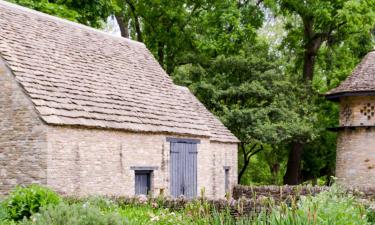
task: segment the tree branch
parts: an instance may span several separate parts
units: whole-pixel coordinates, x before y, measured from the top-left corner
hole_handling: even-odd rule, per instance
[[[134,5],[131,1],[132,0],[125,0],[126,2],[129,6],[132,12],[134,19],[135,27],[137,35],[137,39],[139,42],[143,42],[142,32],[141,29],[139,21],[139,18],[137,14],[136,9]]]

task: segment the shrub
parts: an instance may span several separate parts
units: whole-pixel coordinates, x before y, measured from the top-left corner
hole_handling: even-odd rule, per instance
[[[363,225],[367,224],[366,219],[366,211],[363,205],[357,202],[353,196],[348,195],[335,186],[329,191],[322,192],[316,196],[302,197],[298,202],[294,202],[291,206],[288,206],[283,202],[280,207],[273,208],[269,214],[263,213],[259,215],[255,224],[260,225],[272,224],[287,225]]]
[[[99,196],[95,196],[87,198],[83,202],[84,204],[92,206],[97,208],[104,212],[115,211],[118,207],[118,205],[112,200],[111,199]]]
[[[0,204],[0,222],[6,220],[8,216],[7,210],[4,204]]]
[[[99,208],[85,204],[76,204],[70,205],[63,203],[56,205],[50,205],[41,209],[40,213],[34,214],[29,220],[25,220],[20,224],[25,225],[64,225],[68,224],[77,225],[117,225],[128,224],[116,213],[103,213]]]
[[[16,187],[10,194],[8,198],[6,198],[2,204],[6,210],[8,219],[18,221],[23,219],[24,217],[29,218],[33,213],[37,213],[41,207],[46,206],[50,204],[57,204],[62,201],[58,194],[47,188],[36,185],[31,185],[27,187]]]
[[[367,211],[366,218],[367,216],[367,222],[368,220],[369,224],[375,224],[375,210],[373,208],[369,208]]]

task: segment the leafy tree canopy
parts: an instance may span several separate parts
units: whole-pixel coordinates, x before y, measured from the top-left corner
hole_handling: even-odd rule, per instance
[[[111,14],[113,13],[116,8],[115,2],[108,0],[7,0],[9,1],[30,8],[49,14],[94,27],[100,27],[103,25],[103,21]]]

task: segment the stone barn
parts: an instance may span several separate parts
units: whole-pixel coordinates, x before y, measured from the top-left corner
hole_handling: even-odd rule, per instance
[[[340,105],[339,127],[335,129],[338,131],[336,171],[336,176],[342,184],[349,186],[370,187],[375,187],[375,51],[368,53],[350,76],[336,88],[328,92],[326,96],[329,100],[338,101]]]
[[[61,193],[72,195],[88,195],[92,194],[126,196],[149,193],[191,197],[199,196],[200,191],[204,190],[208,198],[222,198],[237,182],[237,149],[238,139],[193,96],[187,88],[176,86],[147,49],[144,44],[118,37],[81,25],[8,3],[0,0],[0,183],[0,194],[5,194],[16,185],[36,183],[48,186]]]

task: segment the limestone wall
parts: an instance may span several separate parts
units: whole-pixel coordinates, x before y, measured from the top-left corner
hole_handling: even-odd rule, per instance
[[[63,127],[48,127],[48,157],[47,184],[60,192],[78,195],[96,194],[129,196],[134,195],[134,171],[130,168],[136,166],[159,167],[154,172],[152,179],[152,191],[155,195],[161,192],[169,194],[169,178],[170,143],[166,141],[166,135],[160,134],[146,134],[117,131],[108,131],[92,129],[83,129]],[[224,197],[223,166],[231,166],[232,179],[231,177],[232,186],[237,183],[236,174],[237,159],[236,144],[211,144],[208,139],[202,139],[198,147],[198,192],[204,188],[208,197]]]
[[[355,97],[345,97],[340,100],[340,126],[365,126],[358,128],[346,128],[339,131],[337,145],[336,175],[339,179],[340,182],[349,186],[373,187],[375,184],[375,127],[370,127],[375,125],[375,96],[363,97],[357,96]]]
[[[212,142],[210,147],[212,151],[213,155],[212,156],[213,160],[212,164],[213,168],[212,169],[213,173],[212,175],[213,183],[216,183],[213,187],[213,193],[215,193],[215,197],[219,198],[225,196],[226,193],[225,188],[225,171],[224,167],[229,168],[229,175],[230,189],[232,189],[234,185],[238,184],[237,161],[237,145],[233,144],[225,144],[216,142]]]
[[[345,97],[340,99],[340,126],[375,126],[375,96],[371,96],[365,97],[358,96],[356,97]]]
[[[62,193],[81,195],[94,194],[117,195],[126,195],[130,196],[134,194],[134,171],[129,167],[138,166],[146,166],[159,167],[154,172],[152,179],[152,191],[156,194],[163,192],[169,195],[169,177],[170,143],[166,141],[166,137],[194,138],[194,137],[159,134],[148,134],[92,129],[87,129],[68,127],[48,126],[39,119],[32,103],[11,73],[0,58],[0,195],[5,194],[16,185],[24,185],[35,183],[47,185]],[[224,167],[230,167],[230,188],[237,184],[237,144],[227,144],[215,142],[210,142],[207,138],[203,138],[198,146],[198,194],[203,188],[207,197],[216,198],[225,197],[225,178]]]
[[[36,114],[33,105],[24,93],[22,88],[18,84],[12,74],[7,68],[0,58],[0,195],[6,193],[17,184],[26,184],[35,183],[46,184],[46,174],[45,172],[47,163],[46,158],[46,127]]]
[[[348,129],[340,131],[338,138],[336,168],[336,175],[341,183],[351,186],[370,187],[375,187],[375,128],[357,128],[355,129]]]

